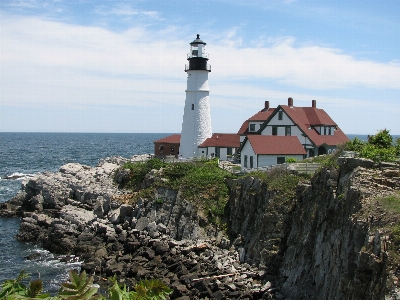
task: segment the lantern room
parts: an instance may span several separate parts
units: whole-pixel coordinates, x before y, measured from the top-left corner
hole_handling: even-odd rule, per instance
[[[189,44],[191,45],[190,52],[187,56],[187,60],[189,61],[189,65],[185,65],[185,72],[189,71],[190,70],[204,70],[210,72],[211,72],[211,66],[207,63],[209,58],[208,54],[205,51],[205,49],[206,43],[201,40],[199,35],[198,33],[196,39],[192,42]]]

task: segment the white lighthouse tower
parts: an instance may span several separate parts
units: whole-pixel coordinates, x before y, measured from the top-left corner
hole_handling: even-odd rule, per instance
[[[185,72],[187,72],[187,83],[186,96],[180,143],[180,153],[183,158],[195,157],[199,155],[198,150],[198,146],[208,138],[212,136],[211,118],[209,100],[208,72],[211,72],[211,67],[208,63],[208,55],[205,51],[206,43],[201,40],[198,33],[196,38],[191,44],[190,53],[187,55],[188,65],[185,65]]]

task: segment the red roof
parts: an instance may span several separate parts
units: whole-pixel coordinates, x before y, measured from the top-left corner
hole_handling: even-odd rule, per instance
[[[248,134],[249,132],[248,133],[249,122],[252,121],[261,121],[263,122],[268,119],[275,109],[276,108],[270,108],[268,109],[264,109],[260,111],[254,115],[244,122],[238,132],[239,135]]]
[[[197,147],[222,147],[239,148],[240,146],[240,136],[237,134],[218,133],[214,133],[211,137],[207,139],[201,144]]]
[[[307,153],[296,136],[276,136],[254,135],[250,135],[247,137],[256,155],[257,154],[260,155],[303,155]]]
[[[290,107],[286,105],[281,105],[281,107],[292,120],[308,137],[316,146],[320,146],[324,144],[331,145],[338,145],[343,143],[349,140],[349,139],[337,125],[329,116],[323,109],[312,107],[296,107],[294,106]],[[314,129],[312,129],[312,126],[334,126],[338,129],[334,131],[334,135],[321,135]]]
[[[174,134],[167,137],[154,141],[153,143],[167,143],[176,144],[180,144],[180,142],[181,134]]]

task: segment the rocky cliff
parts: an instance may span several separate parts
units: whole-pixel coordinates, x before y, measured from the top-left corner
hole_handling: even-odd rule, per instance
[[[398,288],[400,229],[397,242],[394,235],[400,219],[400,209],[388,209],[381,200],[392,196],[399,203],[400,173],[398,165],[390,164],[375,165],[372,161],[352,158],[339,158],[339,168],[322,168],[310,181],[299,184],[292,196],[284,195],[259,178],[250,176],[228,181],[230,196],[228,204],[229,218],[228,232],[211,225],[197,207],[182,197],[180,192],[154,184],[153,197],[143,197],[134,203],[127,204],[125,200],[130,198],[132,191],[119,188],[117,184],[130,174],[123,170],[115,171],[127,160],[114,158],[103,161],[95,168],[74,164],[63,165],[58,172],[40,174],[23,183],[23,190],[2,207],[2,215],[16,214],[23,217],[18,237],[21,241],[37,241],[53,252],[79,254],[84,261],[82,268],[99,279],[116,274],[130,286],[142,278],[159,277],[175,290],[171,298],[192,299],[270,299],[400,299]],[[152,170],[146,177],[142,187],[151,187],[156,180],[163,180],[161,171]]]
[[[292,299],[386,299],[398,299],[396,253],[392,257],[388,256],[390,233],[400,220],[398,212],[383,209],[380,199],[396,194],[400,189],[400,171],[398,165],[390,164],[375,165],[372,161],[352,158],[339,158],[339,169],[323,169],[314,176],[309,184],[302,184],[297,187],[296,196],[292,199],[283,199],[274,194],[260,179],[250,177],[239,180],[232,185],[232,192],[229,200],[231,228],[231,237],[243,261],[265,269],[269,279],[276,283],[285,297]]]

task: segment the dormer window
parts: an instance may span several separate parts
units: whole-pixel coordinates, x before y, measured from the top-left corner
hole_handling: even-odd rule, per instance
[[[334,128],[331,126],[321,126],[320,129],[320,135],[334,135]]]
[[[255,130],[255,124],[250,124],[249,131],[254,132]]]

